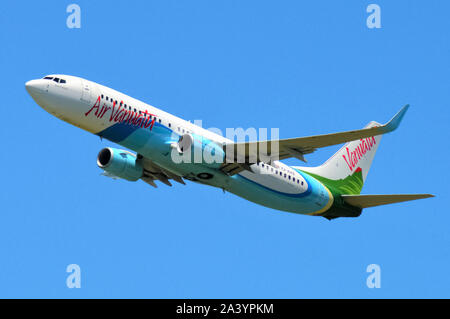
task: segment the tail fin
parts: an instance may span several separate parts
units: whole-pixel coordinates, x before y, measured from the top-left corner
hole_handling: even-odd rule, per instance
[[[364,138],[346,143],[345,145],[323,164],[317,167],[294,167],[306,172],[340,194],[355,195],[360,193],[367,176],[376,152],[380,143],[382,135]],[[394,130],[398,127],[410,105],[405,105],[387,124],[383,125],[373,121],[368,124],[365,128],[380,127],[381,130],[375,130],[383,134],[388,133]]]
[[[363,185],[366,179],[376,152],[380,143],[382,135],[370,137],[347,143],[323,164],[317,167],[297,167],[323,182],[327,185],[335,188],[345,194],[360,194]],[[376,122],[371,122],[364,128],[369,128],[381,125]]]

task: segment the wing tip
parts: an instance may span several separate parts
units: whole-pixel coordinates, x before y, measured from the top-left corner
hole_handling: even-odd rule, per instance
[[[390,132],[393,131],[398,128],[398,127],[403,119],[403,118],[410,106],[411,105],[407,104],[406,105],[402,107],[398,113],[385,125],[385,128],[386,132]]]

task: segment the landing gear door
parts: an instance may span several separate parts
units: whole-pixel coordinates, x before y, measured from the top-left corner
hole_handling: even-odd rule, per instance
[[[81,81],[82,87],[82,91],[81,100],[86,103],[89,104],[91,103],[91,88],[89,82],[83,80]]]

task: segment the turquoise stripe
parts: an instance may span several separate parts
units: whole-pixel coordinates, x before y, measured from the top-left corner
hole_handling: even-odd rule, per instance
[[[119,143],[124,140],[137,130],[140,129],[148,130],[150,132],[162,134],[160,133],[167,133],[160,130],[167,130],[171,134],[172,130],[161,124],[156,121],[151,131],[150,128],[145,129],[138,126],[124,123],[117,123],[96,134],[99,136],[107,139],[113,142]]]
[[[309,181],[307,177],[302,174],[301,174],[307,182],[307,186],[308,186],[306,191],[302,193],[294,194],[281,192],[268,187],[258,183],[243,176],[239,174],[236,176],[254,184],[260,187],[270,191],[274,193],[289,197],[298,198],[304,197],[307,196],[312,193],[312,185]]]

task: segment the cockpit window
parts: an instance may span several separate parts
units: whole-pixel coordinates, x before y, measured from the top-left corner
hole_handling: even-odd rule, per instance
[[[42,79],[51,80],[52,80],[56,82],[57,83],[62,83],[60,84],[66,83],[66,80],[65,79],[61,79],[57,77],[47,76],[46,76]]]

